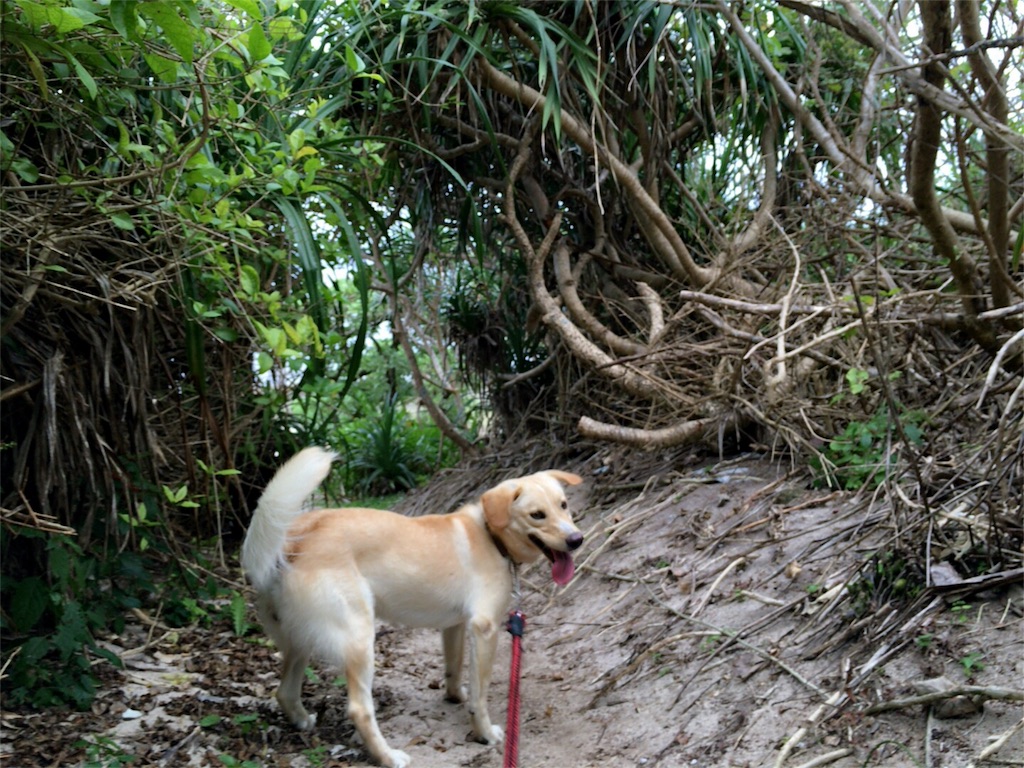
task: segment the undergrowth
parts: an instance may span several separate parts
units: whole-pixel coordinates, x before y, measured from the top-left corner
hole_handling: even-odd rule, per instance
[[[210,572],[210,563],[185,564],[170,556],[160,536],[152,536],[153,546],[144,552],[98,547],[85,551],[74,537],[25,530],[11,532],[5,529],[0,536],[5,560],[13,547],[21,548],[20,564],[29,563],[25,550],[33,549],[36,572],[5,573],[2,582],[2,611],[0,622],[4,637],[3,660],[4,679],[3,700],[5,708],[68,706],[87,710],[96,694],[103,663],[121,668],[121,659],[102,642],[123,633],[129,612],[140,609],[170,628],[228,619],[238,636],[250,633],[245,596],[236,590],[227,588]]]

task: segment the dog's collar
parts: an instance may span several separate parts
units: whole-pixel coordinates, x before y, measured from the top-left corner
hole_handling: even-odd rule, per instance
[[[497,535],[492,531],[489,525],[485,521],[485,528],[490,538],[500,555],[511,563],[512,565],[516,565],[507,548]]]
[[[515,561],[504,544],[485,521],[484,526],[496,549],[503,558],[508,562],[508,566],[512,577],[512,604],[517,611],[521,603],[521,594],[519,574],[519,568],[520,564]]]

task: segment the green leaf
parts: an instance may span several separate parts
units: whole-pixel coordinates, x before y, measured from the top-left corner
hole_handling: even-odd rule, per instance
[[[19,41],[22,51],[26,54],[28,61],[28,65],[35,79],[44,100],[49,100],[50,95],[45,72],[37,56],[28,46],[23,44]]]
[[[250,297],[255,297],[259,293],[261,285],[259,275],[255,268],[250,265],[243,265],[240,269],[240,282],[243,292]]]
[[[911,443],[916,445],[921,443],[923,438],[923,431],[917,426],[912,424],[904,425],[904,432],[907,438]]]
[[[355,51],[350,45],[345,45],[345,56],[346,64],[350,71],[356,74],[362,73],[365,69],[365,64]]]
[[[12,593],[10,611],[11,619],[17,629],[23,632],[27,632],[33,628],[42,616],[48,604],[50,591],[47,585],[41,578],[33,576],[20,581],[14,588]]]
[[[56,632],[53,637],[54,644],[61,653],[61,657],[66,660],[74,654],[79,653],[85,644],[92,644],[92,637],[85,620],[85,616],[78,602],[70,599],[65,605]]]
[[[288,339],[286,334],[281,328],[266,328],[264,335],[265,339],[275,354],[280,357],[285,355],[288,349],[287,344]]]
[[[260,8],[259,3],[254,0],[225,0],[226,4],[245,13],[258,22],[263,20],[263,14]]]
[[[125,212],[116,212],[109,214],[109,217],[117,228],[128,231],[134,231],[135,225],[133,218]]]
[[[91,651],[98,656],[105,659],[115,667],[121,669],[124,665],[122,659],[110,650],[97,645],[93,645]]]
[[[260,61],[269,56],[272,51],[272,46],[260,24],[255,24],[251,29],[247,38],[247,45],[250,55],[254,61]]]
[[[83,8],[77,7],[65,7],[61,9],[64,13],[80,20],[83,26],[88,26],[103,21],[102,17]]]
[[[246,620],[246,613],[247,605],[244,596],[239,592],[235,592],[232,597],[230,607],[234,631],[237,636],[241,637],[247,633],[249,626]]]
[[[49,554],[48,561],[50,573],[59,584],[64,585],[68,583],[71,572],[71,556],[67,549],[58,542],[56,538],[49,546]]]
[[[91,99],[95,99],[98,93],[98,88],[95,80],[91,74],[71,51],[64,47],[55,43],[50,43],[51,47],[65,58],[72,66],[76,74],[85,87]]]
[[[138,25],[137,12],[138,0],[110,0],[109,10],[111,23],[120,36],[126,40],[134,40],[138,38],[137,31]]]
[[[198,724],[203,728],[208,728],[218,724],[222,721],[222,716],[215,714],[210,714],[200,719]]]
[[[178,63],[158,54],[143,53],[143,57],[150,68],[160,81],[167,84],[172,84],[178,81]]]
[[[165,485],[162,486],[165,497],[171,504],[178,504],[184,499],[187,494],[187,485],[181,487],[176,491]]]
[[[21,7],[30,26],[39,31],[46,27],[52,27],[54,32],[61,35],[77,30],[101,20],[101,17],[86,10],[72,7],[64,7],[53,5],[44,5],[28,0],[16,0],[17,5]]]
[[[295,253],[302,268],[302,280],[309,306],[309,313],[318,329],[326,330],[328,326],[327,317],[322,295],[323,282],[321,257],[319,244],[311,229],[310,223],[301,207],[292,200],[285,198],[277,198],[274,202],[284,215],[292,235]],[[324,360],[315,356],[310,362],[309,371],[314,375],[322,375],[324,368]],[[289,137],[290,142],[296,134],[297,128]]]
[[[11,164],[11,169],[24,181],[31,184],[36,182],[39,177],[39,171],[35,164],[26,158],[19,157],[14,159]]]
[[[195,40],[195,29],[178,14],[177,3],[165,2],[145,2],[138,6],[139,13],[157,24],[163,32],[167,40],[185,63],[191,64],[193,57],[193,47]]]
[[[305,143],[306,137],[304,129],[300,127],[293,130],[288,136],[288,144],[294,155]]]

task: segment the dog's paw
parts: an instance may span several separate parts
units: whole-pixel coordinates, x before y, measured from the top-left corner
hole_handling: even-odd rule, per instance
[[[483,735],[482,741],[487,744],[493,746],[500,746],[504,741],[504,731],[500,726],[494,725],[490,725],[490,735]]]
[[[460,685],[452,689],[446,691],[445,699],[449,702],[454,703],[464,703],[468,698],[468,688],[464,685]]]
[[[411,759],[409,755],[402,751],[393,749],[389,751],[387,758],[382,764],[387,768],[406,768],[411,764]]]
[[[301,731],[305,731],[313,729],[316,724],[317,717],[315,713],[304,712],[293,720],[294,726]]]

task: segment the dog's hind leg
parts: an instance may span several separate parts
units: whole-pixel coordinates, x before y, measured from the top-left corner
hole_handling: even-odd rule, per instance
[[[342,651],[345,659],[348,696],[348,715],[362,738],[368,751],[379,763],[387,768],[406,768],[411,760],[406,753],[390,748],[381,733],[376,719],[372,693],[374,670],[374,631],[372,622],[365,626],[354,626],[362,622],[355,622],[346,628]]]
[[[316,724],[316,716],[307,712],[301,701],[301,695],[306,665],[310,655],[293,648],[282,649],[283,659],[283,665],[281,682],[277,692],[276,697],[282,710],[293,725],[302,731],[310,729]]]
[[[462,669],[465,641],[465,623],[459,624],[442,630],[442,637],[445,667],[446,698],[453,702],[464,702],[466,698],[466,690],[461,684]]]

